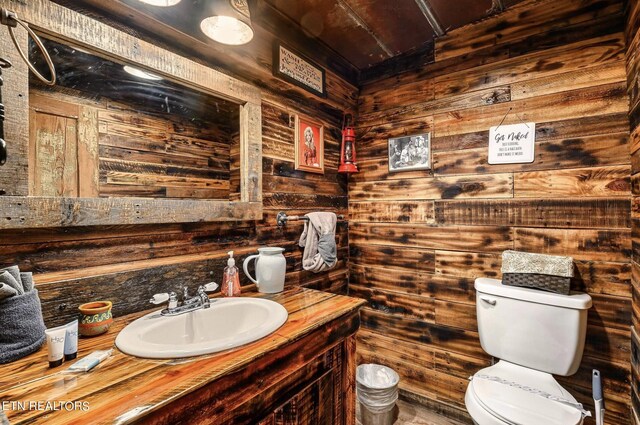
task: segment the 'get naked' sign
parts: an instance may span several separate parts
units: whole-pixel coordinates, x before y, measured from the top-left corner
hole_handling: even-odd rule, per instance
[[[489,139],[488,164],[530,163],[534,161],[535,131],[535,123],[531,122],[519,124],[505,125],[490,128]]]

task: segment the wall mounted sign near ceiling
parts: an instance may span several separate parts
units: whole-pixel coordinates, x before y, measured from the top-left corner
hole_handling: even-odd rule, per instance
[[[389,172],[413,170],[427,170],[431,169],[431,160],[430,133],[425,133],[411,136],[392,138],[388,139],[388,156]]]
[[[322,123],[296,114],[295,117],[295,169],[308,172],[324,174],[324,127]]]
[[[273,75],[298,86],[312,93],[321,97],[326,97],[325,84],[325,70],[314,63],[314,62],[284,46],[280,42],[275,42],[273,56]]]

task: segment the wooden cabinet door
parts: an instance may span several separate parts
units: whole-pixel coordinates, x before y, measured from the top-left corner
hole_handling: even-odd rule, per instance
[[[29,166],[33,177],[31,181],[31,195],[35,196],[72,197],[78,197],[77,136],[77,119],[39,111],[32,111],[30,120],[31,130],[31,158]]]
[[[338,396],[335,392],[335,382],[334,371],[330,370],[318,379],[302,390],[274,412],[273,421],[274,425],[333,425],[335,417],[335,397]]]
[[[34,196],[71,197],[98,197],[98,148],[97,133],[98,127],[97,110],[89,106],[66,102],[60,99],[41,95],[35,92],[30,92],[29,191],[29,195]]]

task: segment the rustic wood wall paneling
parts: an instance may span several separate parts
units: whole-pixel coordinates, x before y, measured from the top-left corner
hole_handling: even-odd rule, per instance
[[[186,121],[174,118],[168,120],[158,119],[148,119],[142,114],[124,110],[98,110],[99,136],[98,140],[100,159],[100,196],[146,196],[137,194],[138,191],[148,188],[160,190],[156,197],[178,198],[215,199],[229,200],[230,191],[230,163],[231,129],[233,125],[230,121],[228,128],[213,128],[202,131]]]
[[[76,315],[78,305],[89,300],[108,299],[114,300],[114,314],[118,316],[148,308],[148,299],[154,293],[177,289],[186,284],[192,294],[196,286],[212,280],[220,282],[227,250],[236,249],[239,263],[261,246],[281,246],[286,249],[287,265],[287,285],[299,285],[335,292],[345,292],[347,287],[348,234],[346,222],[340,222],[337,231],[339,263],[335,269],[325,273],[315,274],[301,270],[302,250],[296,244],[302,230],[302,222],[293,222],[282,228],[276,227],[276,213],[282,210],[295,215],[320,210],[328,210],[347,215],[347,179],[336,172],[339,160],[341,114],[336,107],[355,108],[355,88],[332,73],[329,82],[330,100],[300,94],[301,89],[282,81],[271,87],[274,80],[269,78],[262,92],[262,170],[257,170],[265,183],[262,193],[251,195],[254,202],[264,198],[263,220],[180,224],[178,220],[175,224],[122,224],[117,212],[95,208],[90,216],[76,216],[73,204],[51,202],[48,211],[59,211],[57,220],[32,226],[44,212],[35,211],[27,201],[12,205],[6,216],[17,216],[25,218],[13,228],[0,231],[0,267],[17,264],[25,271],[32,271],[41,296],[46,325],[51,326],[63,323]],[[292,115],[301,112],[315,116],[325,124],[326,174],[318,175],[296,171],[294,165],[294,132]],[[232,180],[231,190],[239,197],[239,153],[235,139],[229,166]],[[15,59],[12,73],[26,77],[26,70],[20,69],[21,59]],[[168,199],[166,204],[155,213],[164,216],[173,210]],[[57,227],[59,220],[87,224],[82,226]],[[90,225],[104,219],[108,215],[113,220],[107,225]],[[129,208],[135,211],[137,200],[132,200]],[[115,117],[102,115],[104,121],[113,121]],[[248,119],[256,115],[249,111],[244,118]],[[215,212],[202,211],[203,218]],[[240,66],[228,59],[231,68]],[[24,128],[24,137],[28,137],[28,128]],[[256,58],[243,58],[242,63]]]
[[[453,31],[435,41],[435,62],[394,73],[398,68],[391,62],[363,74],[366,78],[359,101],[359,128],[366,134],[360,139],[361,173],[351,176],[349,183],[350,292],[370,302],[362,312],[363,327],[358,336],[358,356],[361,361],[377,361],[395,368],[401,374],[401,386],[405,392],[463,410],[468,376],[491,362],[478,343],[473,282],[476,277],[500,277],[501,251],[512,249],[574,256],[577,271],[572,288],[589,292],[595,301],[588,318],[587,345],[579,373],[560,380],[584,404],[591,407],[591,368],[599,368],[604,375],[608,424],[629,424],[631,381],[629,330],[632,318],[632,289],[631,188],[640,187],[631,177],[632,167],[640,169],[640,158],[630,162],[627,88],[625,68],[624,7],[623,1],[525,1],[499,15]],[[501,121],[511,107],[505,122],[536,121],[536,158],[532,164],[492,165],[487,164],[488,129]],[[388,173],[387,138],[431,131],[433,170]]]
[[[239,262],[262,245],[281,246],[286,249],[287,265],[287,285],[300,285],[337,292],[346,292],[348,243],[346,222],[340,222],[337,232],[339,263],[335,270],[317,275],[301,270],[302,252],[296,243],[303,228],[302,222],[292,222],[283,228],[276,227],[276,214],[283,209],[290,214],[303,214],[317,210],[328,210],[347,215],[347,180],[336,172],[339,152],[339,122],[323,122],[327,127],[325,147],[327,170],[324,176],[295,171],[293,162],[294,130],[289,124],[289,112],[279,105],[263,102],[263,130],[265,137],[263,168],[265,208],[262,221],[197,224],[151,225],[121,225],[57,228],[6,230],[0,232],[0,267],[17,264],[24,270],[35,272],[47,325],[61,324],[76,314],[77,305],[92,299],[110,299],[114,301],[114,314],[121,315],[145,309],[152,294],[189,286],[192,292],[198,285],[212,280],[219,281],[226,262],[226,251],[236,248]],[[289,157],[277,152],[292,152]]]
[[[630,358],[632,381],[630,386],[631,402],[631,422],[635,425],[640,425],[640,340],[638,333],[640,325],[640,211],[638,207],[640,199],[640,153],[640,98],[640,0],[630,0],[627,6],[627,19],[625,31],[627,46],[626,67],[630,110],[629,114],[631,135],[629,145],[632,168],[631,172],[632,190],[633,194],[631,211],[632,235],[632,260],[631,264],[632,300],[631,312],[632,316],[631,337],[631,354]]]
[[[239,126],[238,115],[230,116],[227,123],[213,125],[209,128],[199,128],[187,120],[172,116],[162,118],[144,114],[105,98],[100,101],[86,101],[79,96],[71,95],[72,90],[66,89],[64,95],[55,91],[48,92],[32,89],[30,93],[31,128],[30,135],[33,164],[45,163],[30,168],[34,173],[32,196],[62,196],[71,182],[74,190],[67,196],[94,197],[140,197],[214,199],[229,200],[230,190],[231,128]],[[67,156],[60,158],[51,154],[51,145],[39,150],[39,142],[50,143],[55,140],[58,133],[47,128],[48,123],[57,120],[72,121],[58,130],[66,130],[67,137],[72,136],[73,151],[66,151]],[[56,175],[68,168],[73,171],[71,176]],[[65,167],[52,166],[51,161],[56,161]]]
[[[60,6],[48,0],[35,0],[27,4],[12,3],[6,6],[12,9],[29,25],[55,39],[60,39],[96,52],[114,60],[134,63],[184,85],[208,93],[214,93],[239,105],[241,129],[240,136],[243,153],[240,172],[243,182],[241,200],[230,205],[223,201],[191,201],[180,209],[178,216],[167,217],[167,220],[186,222],[257,219],[261,212],[261,124],[261,92],[256,87],[143,40],[136,38],[127,32],[116,29],[97,20]],[[25,228],[33,223],[30,210],[25,205],[35,206],[38,213],[39,227],[45,227],[47,223],[53,226],[88,225],[108,225],[113,223],[113,216],[99,222],[100,215],[87,220],[67,219],[68,214],[90,216],[95,208],[109,209],[113,206],[117,211],[120,224],[155,223],[163,222],[161,211],[166,205],[143,202],[132,203],[126,198],[113,198],[107,202],[100,202],[90,198],[63,198],[58,205],[57,200],[13,196],[0,196],[4,218],[1,223],[3,228]],[[29,110],[23,99],[29,96],[19,93],[18,98],[6,103],[6,107],[25,117],[29,115]],[[19,183],[29,171],[24,169],[0,168],[1,178]],[[14,79],[12,89],[17,92],[28,91],[28,80],[24,79]],[[14,128],[17,149],[28,150],[28,142],[19,137],[21,128]],[[62,177],[73,173],[72,169],[64,167]],[[62,146],[73,146],[75,142],[67,141]],[[61,188],[64,194],[73,193],[67,188]],[[172,203],[172,209],[180,208],[180,204]],[[21,48],[26,51],[26,39]]]

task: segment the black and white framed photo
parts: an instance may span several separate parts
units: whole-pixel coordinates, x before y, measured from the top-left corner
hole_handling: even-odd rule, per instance
[[[427,170],[431,169],[431,159],[430,132],[416,135],[393,138],[390,138],[388,142],[389,172],[415,170]]]

